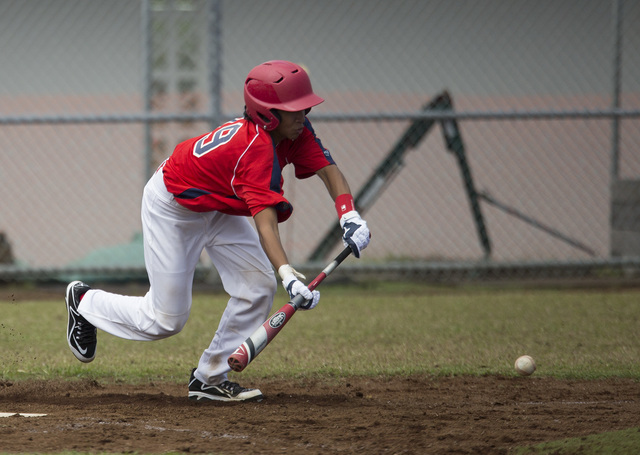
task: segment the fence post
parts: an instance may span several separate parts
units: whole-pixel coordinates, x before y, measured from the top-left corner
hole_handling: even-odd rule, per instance
[[[148,181],[151,176],[152,150],[151,143],[151,121],[149,118],[151,111],[151,104],[152,94],[151,90],[152,82],[152,52],[151,29],[151,21],[150,0],[143,0],[141,4],[142,9],[141,14],[142,41],[143,61],[144,68],[143,73],[143,94],[144,104],[143,109],[146,116],[144,123],[144,153],[143,170],[144,174],[143,185]]]
[[[222,121],[221,103],[222,83],[221,75],[222,67],[222,45],[221,22],[222,9],[219,0],[210,0],[209,17],[209,22],[208,26],[209,34],[209,69],[211,128],[217,127]]]

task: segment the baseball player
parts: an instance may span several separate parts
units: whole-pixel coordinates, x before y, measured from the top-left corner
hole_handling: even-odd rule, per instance
[[[302,309],[313,309],[319,302],[319,291],[311,292],[302,281],[304,277],[291,266],[281,243],[278,224],[290,218],[293,208],[283,194],[282,167],[293,164],[296,178],[303,179],[316,175],[321,179],[334,202],[343,232],[343,241],[358,258],[371,237],[367,224],[356,211],[348,183],[327,149],[323,147],[306,115],[324,100],[313,92],[309,78],[303,67],[287,61],[268,61],[250,70],[244,84],[245,116],[222,125],[210,132],[178,144],[173,153],[159,168],[144,188],[141,211],[145,263],[151,288],[144,296],[123,296],[92,288],[77,280],[68,285],[65,298],[68,312],[67,339],[72,352],[81,362],[91,362],[96,355],[97,328],[116,336],[132,340],[158,340],[180,333],[188,319],[192,301],[192,285],[195,269],[203,249],[209,255],[230,298],[209,347],[205,349],[190,377],[188,396],[191,400],[259,401],[264,397],[259,389],[245,388],[229,380],[227,359],[242,342],[268,318],[277,288],[274,268],[291,298],[301,293],[307,302]],[[253,217],[255,229],[247,219]]]

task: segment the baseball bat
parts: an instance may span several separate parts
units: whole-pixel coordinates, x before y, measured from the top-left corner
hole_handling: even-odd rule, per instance
[[[228,359],[228,363],[231,369],[237,372],[243,371],[247,366],[275,337],[305,301],[302,295],[298,294],[276,312],[245,340]],[[352,251],[350,247],[346,247],[330,264],[325,267],[322,271],[308,286],[309,291],[313,291]]]

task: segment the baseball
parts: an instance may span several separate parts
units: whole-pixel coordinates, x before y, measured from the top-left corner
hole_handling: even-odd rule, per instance
[[[528,355],[524,355],[517,358],[515,362],[515,369],[520,375],[527,376],[531,375],[536,369],[536,365],[534,359]]]

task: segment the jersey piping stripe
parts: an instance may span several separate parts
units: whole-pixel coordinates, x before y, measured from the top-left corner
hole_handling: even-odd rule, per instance
[[[234,179],[235,181],[236,172],[240,162],[241,161],[243,157],[252,145],[259,136],[259,131],[257,125],[256,126],[256,134],[247,147],[240,156],[234,168],[233,176],[230,182],[231,188],[236,197],[240,197],[237,194],[233,185]]]
[[[317,136],[314,129],[311,124],[308,118],[305,118],[305,120],[304,124],[306,128],[310,130],[314,137],[315,141],[323,152],[327,160],[332,164],[336,164],[329,152],[322,144],[320,140]]]
[[[272,175],[271,177],[270,188],[273,192],[280,194],[281,188],[282,169],[280,167],[278,156],[274,145],[273,152]]]

